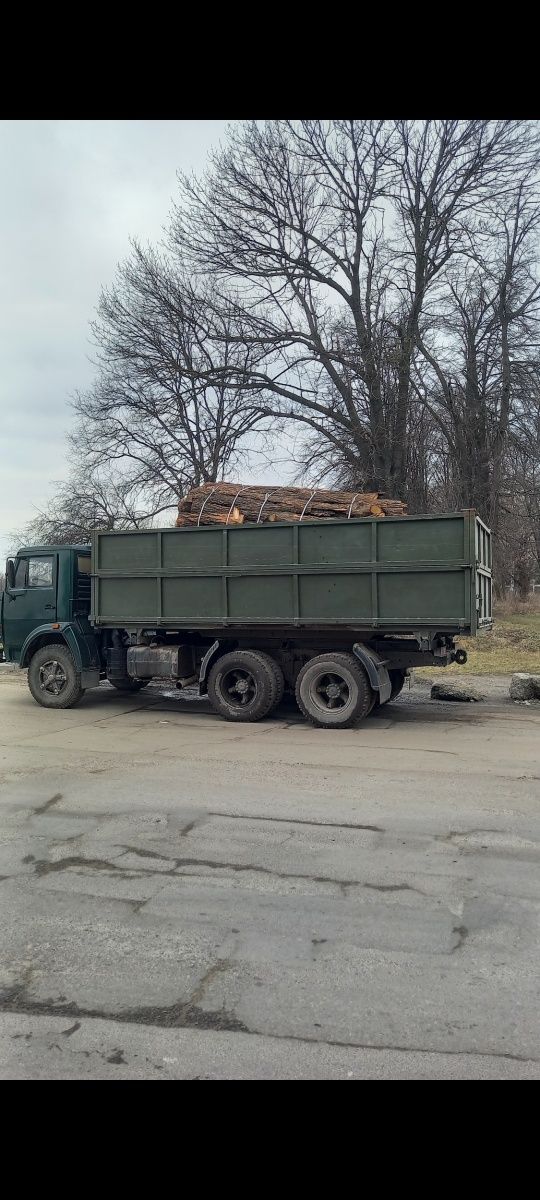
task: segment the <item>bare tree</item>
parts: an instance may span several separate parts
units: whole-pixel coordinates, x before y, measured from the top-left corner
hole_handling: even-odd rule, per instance
[[[170,506],[188,487],[218,478],[235,465],[248,433],[261,422],[261,414],[246,402],[245,388],[228,386],[227,377],[230,370],[239,375],[249,370],[249,350],[230,338],[230,314],[224,302],[217,312],[203,286],[196,289],[184,273],[174,270],[165,257],[134,242],[131,257],[119,267],[115,285],[102,293],[94,334],[98,349],[99,374],[92,389],[75,400],[78,422],[72,440],[75,455],[83,453],[91,471],[113,463],[132,490],[150,498],[155,513]]]
[[[94,529],[107,529],[142,528],[150,525],[157,512],[151,503],[144,504],[144,496],[117,472],[109,474],[95,472],[89,475],[85,468],[71,473],[67,481],[59,482],[48,506],[37,512],[35,518],[16,536],[19,544],[63,545],[88,543]]]
[[[532,573],[540,583],[540,364],[522,375],[522,395],[512,423],[505,487],[502,498],[504,514],[518,500],[523,516],[523,524],[529,533],[529,540],[533,558]]]
[[[535,133],[526,123],[474,121],[377,122],[373,121],[268,122],[262,129],[254,122],[232,130],[227,147],[214,155],[210,171],[203,180],[181,178],[181,197],[172,225],[172,245],[193,270],[214,278],[212,300],[218,308],[224,288],[234,293],[236,337],[245,346],[256,347],[259,357],[248,379],[229,371],[228,378],[261,394],[261,411],[304,423],[319,445],[323,439],[364,480],[371,475],[381,487],[406,495],[412,369],[421,315],[454,257],[467,251],[477,217],[495,187],[502,196],[535,151]]]
[[[539,554],[540,368],[538,263],[540,128],[536,122],[472,120],[382,121],[310,121],[249,122],[232,128],[226,146],[214,153],[204,178],[182,178],[164,252],[134,244],[112,287],[103,291],[94,328],[98,372],[93,389],[76,399],[75,462],[83,462],[91,480],[87,488],[76,472],[52,506],[50,529],[70,536],[79,528],[91,528],[95,504],[100,524],[146,521],[165,511],[188,486],[234,474],[266,436],[269,460],[275,463],[277,439],[292,433],[297,470],[313,480],[360,488],[375,487],[409,501],[412,512],[476,506],[496,532],[500,582],[520,577],[522,590]]]
[[[477,233],[468,258],[451,277],[437,313],[426,318],[416,337],[422,356],[416,360],[413,381],[418,396],[440,431],[446,443],[449,463],[446,485],[447,506],[475,506],[494,531],[497,576],[501,585],[512,561],[511,542],[521,541],[520,563],[527,557],[523,547],[530,542],[531,531],[524,528],[527,510],[520,500],[514,429],[528,430],[528,440],[521,441],[522,461],[526,443],[532,461],[539,445],[533,447],[528,419],[540,358],[540,290],[537,243],[540,224],[540,208],[535,177],[515,180],[512,190],[486,208],[486,218]]]

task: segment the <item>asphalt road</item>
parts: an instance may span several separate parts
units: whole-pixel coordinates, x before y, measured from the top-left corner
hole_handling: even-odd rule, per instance
[[[422,688],[403,696],[353,731],[316,731],[289,708],[257,726],[230,725],[213,716],[205,702],[150,690],[126,700],[104,684],[73,710],[54,713],[35,706],[20,676],[0,673],[0,1078],[361,1079],[539,1079],[540,708],[511,705],[500,688],[485,705],[436,705]]]

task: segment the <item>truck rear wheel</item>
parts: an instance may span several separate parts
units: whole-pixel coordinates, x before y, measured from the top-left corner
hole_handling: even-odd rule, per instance
[[[283,698],[285,690],[285,681],[283,672],[280,666],[272,656],[259,651],[258,656],[266,661],[275,678],[276,684],[276,693],[272,708],[276,708],[281,702]]]
[[[73,707],[79,702],[85,692],[81,684],[81,677],[71,653],[64,643],[54,643],[38,649],[31,659],[28,670],[28,685],[34,699],[44,707],[60,709]]]
[[[263,719],[276,705],[280,696],[279,676],[281,672],[277,665],[266,654],[256,651],[238,650],[223,654],[211,668],[208,679],[208,695],[213,708],[221,716],[230,721],[254,722]]]
[[[300,671],[296,685],[296,699],[301,712],[315,725],[330,728],[346,728],[369,714],[373,694],[365,672],[355,656],[348,653],[336,652],[318,656],[308,661]]]

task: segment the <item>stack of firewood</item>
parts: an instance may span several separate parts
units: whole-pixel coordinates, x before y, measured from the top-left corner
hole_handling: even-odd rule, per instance
[[[204,525],[241,525],[245,523],[268,523],[282,521],[345,519],[370,516],[402,516],[406,514],[406,505],[397,500],[388,499],[376,492],[367,493],[290,487],[254,486],[226,483],[208,483],[189,491],[179,503],[176,523],[177,527]]]

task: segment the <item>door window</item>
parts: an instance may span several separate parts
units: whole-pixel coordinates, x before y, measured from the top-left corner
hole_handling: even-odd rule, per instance
[[[28,588],[46,587],[49,588],[53,585],[53,558],[30,558],[28,565]]]
[[[17,589],[21,589],[26,587],[26,571],[28,563],[27,559],[22,558],[18,560],[16,570],[14,588]]]

